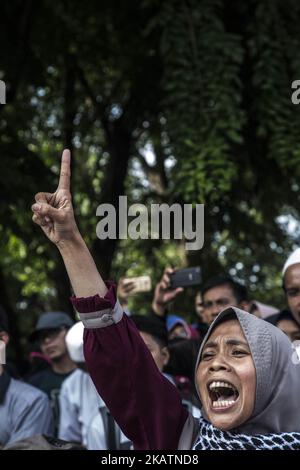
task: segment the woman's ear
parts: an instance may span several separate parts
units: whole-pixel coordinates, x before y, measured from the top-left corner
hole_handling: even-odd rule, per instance
[[[170,358],[170,354],[168,349],[167,347],[163,347],[161,351],[163,358],[163,364],[165,367],[168,363]]]

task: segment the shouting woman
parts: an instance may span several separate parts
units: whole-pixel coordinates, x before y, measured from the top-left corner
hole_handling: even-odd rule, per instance
[[[228,308],[219,314],[210,327],[200,349],[195,375],[196,385],[202,405],[202,418],[195,420],[181,404],[181,399],[175,387],[160,373],[134,324],[123,311],[116,297],[115,285],[103,281],[83,239],[78,231],[73,212],[70,190],[70,153],[66,149],[63,154],[58,189],[53,193],[37,193],[33,207],[33,221],[39,225],[50,240],[55,243],[63,258],[75,295],[72,302],[85,326],[84,345],[86,363],[95,386],[125,435],[133,442],[135,449],[158,450],[197,449],[300,449],[300,409],[298,401],[300,390],[300,367],[287,336],[272,325],[236,308]]]

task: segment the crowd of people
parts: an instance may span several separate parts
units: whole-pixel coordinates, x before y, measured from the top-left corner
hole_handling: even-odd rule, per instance
[[[295,340],[300,340],[300,248],[296,249],[283,264],[282,285],[286,301],[286,309],[281,311],[250,298],[245,285],[224,274],[209,279],[195,291],[194,321],[190,323],[191,312],[183,312],[179,317],[172,312],[172,303],[177,296],[184,295],[183,288],[171,289],[170,278],[173,270],[167,267],[154,290],[152,302],[145,316],[127,309],[131,286],[120,279],[118,284],[103,281],[79,232],[74,217],[70,193],[70,154],[64,151],[59,185],[54,198],[47,193],[38,193],[32,209],[33,219],[60,251],[74,291],[71,301],[81,320],[74,322],[65,312],[46,312],[40,315],[35,328],[29,338],[31,371],[21,378],[15,378],[7,365],[0,365],[0,447],[5,448],[24,448],[25,443],[34,448],[34,438],[41,437],[61,446],[74,443],[88,450],[121,449],[196,449],[300,449],[300,413],[298,405],[298,394],[300,390],[300,358]],[[7,344],[9,340],[7,314],[0,308],[0,340]]]

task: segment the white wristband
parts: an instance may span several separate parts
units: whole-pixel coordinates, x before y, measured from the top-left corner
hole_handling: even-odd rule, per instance
[[[80,318],[86,328],[91,329],[103,328],[117,323],[122,320],[123,314],[123,310],[118,300],[117,300],[115,304],[114,308],[109,308],[97,311],[85,313],[79,313]]]

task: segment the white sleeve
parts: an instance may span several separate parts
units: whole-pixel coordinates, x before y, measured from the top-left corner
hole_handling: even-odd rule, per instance
[[[102,416],[101,417],[100,410],[99,412],[92,421],[88,429],[87,434],[87,446],[88,450],[106,450],[107,448],[106,438],[105,433]]]
[[[59,438],[67,441],[71,441],[75,442],[82,443],[82,437],[81,426],[79,420],[79,412],[76,406],[76,404],[71,401],[69,394],[68,388],[65,383],[63,383],[59,397],[60,411]]]

